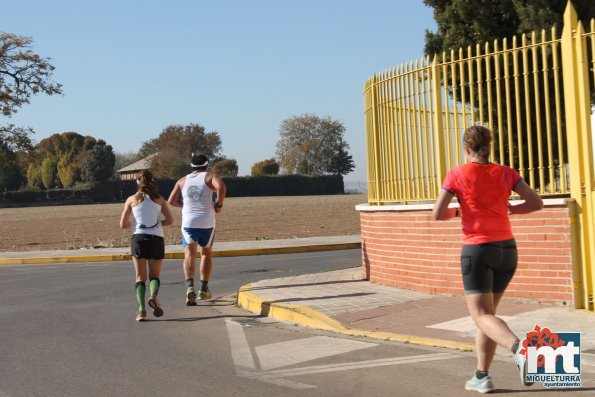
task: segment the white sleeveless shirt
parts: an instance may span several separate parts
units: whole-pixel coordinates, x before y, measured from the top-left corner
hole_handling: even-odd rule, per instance
[[[144,194],[144,200],[138,205],[132,207],[132,211],[134,220],[134,223],[132,228],[133,234],[149,234],[164,237],[164,235],[160,217],[161,217],[161,206],[153,201],[151,199],[147,194]]]
[[[215,215],[214,204],[214,191],[206,185],[205,180],[207,172],[201,172],[197,173],[192,173],[186,176],[185,183],[181,190],[183,202],[182,213],[182,227],[193,228],[213,228]]]

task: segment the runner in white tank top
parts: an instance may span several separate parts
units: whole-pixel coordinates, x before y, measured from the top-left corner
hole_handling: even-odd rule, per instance
[[[161,219],[162,206],[156,203],[146,194],[144,194],[144,200],[139,204],[132,207],[133,221],[132,234],[147,234],[164,237]]]
[[[196,259],[198,247],[200,246],[201,259],[200,264],[200,274],[201,286],[198,295],[200,299],[210,299],[212,295],[208,288],[208,284],[212,271],[212,248],[215,226],[215,214],[222,211],[223,203],[226,193],[226,187],[224,183],[218,176],[208,172],[208,158],[204,155],[193,155],[191,162],[192,173],[179,179],[171,193],[168,201],[171,205],[182,208],[182,242],[185,254],[183,268],[187,286],[186,301],[186,306],[196,306],[197,294],[194,287],[194,278],[196,270]]]
[[[137,193],[127,198],[120,220],[120,227],[124,229],[132,227],[131,246],[131,255],[136,274],[135,293],[138,309],[135,321],[146,321],[146,312],[145,297],[147,276],[149,280],[150,297],[146,304],[153,309],[153,315],[159,317],[163,315],[163,311],[157,299],[160,283],[160,274],[165,252],[163,226],[171,225],[173,221],[167,202],[160,196],[151,171],[145,169],[139,173],[137,180]],[[161,221],[161,213],[166,218]],[[147,274],[147,263],[150,270]]]
[[[192,173],[186,176],[185,183],[181,190],[183,203],[182,212],[182,228],[214,228],[215,208],[213,198],[215,191],[205,184],[205,178],[209,172],[200,172],[198,173]]]

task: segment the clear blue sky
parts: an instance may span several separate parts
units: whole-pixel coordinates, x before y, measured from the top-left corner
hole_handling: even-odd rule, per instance
[[[356,165],[355,171],[346,176],[345,180],[366,180],[364,125],[362,87],[372,74],[423,57],[424,29],[436,30],[431,8],[424,7],[422,0],[395,1],[391,0],[298,0],[156,1],[152,0],[50,1],[4,1],[0,18],[0,30],[34,38],[33,51],[44,57],[50,57],[55,68],[54,80],[63,84],[64,96],[37,96],[8,121],[23,127],[31,126],[38,132],[32,137],[37,141],[56,133],[71,131],[103,139],[119,153],[136,152],[143,141],[156,137],[167,125],[199,123],[209,131],[217,131],[222,138],[224,156],[238,160],[241,175],[248,175],[254,163],[274,156],[281,122],[288,117],[309,113],[340,120],[346,127],[346,138]]]

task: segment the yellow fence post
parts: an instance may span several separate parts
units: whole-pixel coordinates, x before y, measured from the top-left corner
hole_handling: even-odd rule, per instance
[[[380,164],[381,160],[379,139],[380,137],[380,126],[378,120],[378,79],[376,75],[372,79],[370,86],[372,121],[372,151],[367,153],[374,153],[374,160],[370,167],[374,170],[375,184],[375,200],[377,204],[381,204],[380,183],[381,185],[380,174],[381,176]]]
[[[438,60],[437,55],[434,55],[431,70],[432,121],[432,129],[434,136],[435,146],[434,144],[435,153],[436,175],[437,181],[435,194],[438,195],[447,171],[447,166],[445,154],[445,146],[442,115],[442,103],[441,80],[441,70],[438,64]]]
[[[586,47],[582,35],[584,29],[578,18],[574,8],[569,1],[564,16],[564,25],[561,40],[566,130],[568,143],[570,174],[570,190],[571,196],[576,202],[576,212],[570,221],[577,222],[580,233],[580,255],[573,255],[573,263],[580,268],[582,278],[581,282],[575,282],[575,296],[582,298],[575,301],[576,308],[583,308],[593,310],[593,282],[591,268],[595,251],[593,212],[594,203],[593,186],[592,155],[589,102],[588,71],[586,63]]]

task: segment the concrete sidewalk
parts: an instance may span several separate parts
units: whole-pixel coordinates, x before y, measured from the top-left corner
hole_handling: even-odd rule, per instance
[[[347,236],[333,236],[287,239],[281,240],[262,240],[231,242],[216,242],[213,248],[213,257],[260,255],[308,252],[348,249],[357,249],[361,247],[361,235],[349,235]],[[131,260],[130,247],[121,247],[119,248],[104,248],[69,250],[39,251],[9,252],[0,252],[0,264],[59,263]],[[165,259],[183,259],[184,254],[182,245],[171,245],[165,247]]]
[[[349,269],[291,277],[264,280],[244,286],[238,291],[238,304],[251,312],[310,327],[344,334],[464,350],[474,350],[474,323],[468,315],[463,296],[435,295],[371,283],[363,278],[362,268]],[[581,363],[587,372],[595,373],[595,313],[562,306],[541,305],[535,301],[503,299],[498,312],[520,338],[537,325],[548,328],[553,332],[581,332]],[[292,239],[288,240],[267,240],[215,243],[214,256],[236,256],[274,254],[361,248],[360,235]],[[130,260],[129,248],[104,248],[97,249],[33,252],[0,252],[0,264],[18,264]],[[168,259],[183,258],[182,246],[167,246],[166,250]],[[510,353],[498,350],[503,354]]]
[[[355,336],[362,336],[402,342],[474,351],[475,326],[468,314],[463,296],[452,296],[436,295],[371,283],[364,279],[361,267],[330,272],[266,280],[243,286],[238,293],[238,305],[252,312],[309,327]],[[595,373],[595,313],[563,306],[542,305],[534,301],[523,301],[503,298],[498,313],[521,339],[537,325],[555,332],[581,332],[581,363],[584,371]],[[511,356],[509,352],[499,348],[498,353]]]

